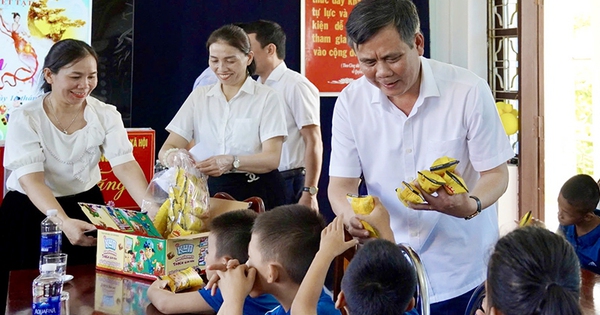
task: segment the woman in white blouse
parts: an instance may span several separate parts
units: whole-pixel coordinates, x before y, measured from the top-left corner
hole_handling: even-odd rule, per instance
[[[240,27],[233,25],[225,25],[212,33],[207,42],[209,53],[209,65],[220,81],[215,84],[196,88],[188,97],[176,115],[166,128],[170,133],[159,153],[159,157],[167,167],[177,163],[177,156],[183,154],[192,156],[198,169],[209,176],[209,191],[212,196],[218,192],[227,192],[239,201],[256,195],[262,198],[267,209],[283,204],[283,180],[277,169],[280,161],[282,143],[287,135],[283,101],[276,91],[253,80],[250,75],[255,67],[248,37]],[[191,143],[196,144],[189,152],[185,150]]]
[[[37,99],[16,109],[10,114],[5,145],[4,167],[11,172],[6,184],[8,191],[0,207],[0,213],[5,225],[2,229],[3,252],[8,255],[9,270],[37,268],[40,254],[40,224],[49,209],[57,209],[64,234],[61,250],[69,254],[68,264],[95,263],[96,238],[85,235],[84,231],[95,229],[76,202],[104,203],[103,196],[97,184],[101,178],[98,163],[102,155],[111,163],[114,172],[139,206],[147,187],[147,182],[141,168],[134,159],[130,143],[120,115],[114,106],[105,104],[89,95],[97,84],[97,56],[92,47],[82,41],[67,39],[55,43],[46,56],[43,71],[44,83],[42,87],[46,93]]]

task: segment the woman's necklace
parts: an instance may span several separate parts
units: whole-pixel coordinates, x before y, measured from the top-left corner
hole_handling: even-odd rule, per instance
[[[68,135],[68,129],[72,126],[74,122],[81,112],[81,110],[78,112],[76,114],[73,118],[69,125],[65,128],[62,125],[60,121],[54,113],[55,109],[52,102],[50,97],[48,97],[48,102],[50,106],[51,112],[55,120],[58,124],[58,127],[63,130],[61,131],[65,134]],[[83,104],[81,108],[82,110],[83,108]]]

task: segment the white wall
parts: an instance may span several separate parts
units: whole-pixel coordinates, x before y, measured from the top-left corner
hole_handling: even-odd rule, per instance
[[[436,0],[430,2],[431,58],[466,68],[472,71],[487,80],[488,66],[487,61],[488,57],[487,48],[487,1],[477,0]],[[515,226],[514,221],[518,219],[518,201],[517,197],[518,191],[518,170],[516,166],[509,166],[509,186],[506,193],[498,200],[499,224],[502,234],[507,232]]]

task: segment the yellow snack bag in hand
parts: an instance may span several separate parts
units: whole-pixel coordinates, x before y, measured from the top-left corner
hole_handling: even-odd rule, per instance
[[[370,195],[361,195],[347,194],[347,199],[350,203],[353,210],[356,214],[368,215],[373,211],[374,207],[374,198]]]
[[[446,183],[443,177],[433,172],[426,170],[418,171],[418,176],[417,178],[419,185],[426,193],[431,194],[436,191]]]
[[[532,217],[532,213],[533,212],[529,211],[520,219],[519,226],[519,227],[523,227],[529,225],[531,222]]]
[[[421,195],[420,191],[407,182],[402,181],[403,187],[399,188],[396,188],[396,193],[399,200],[407,207],[409,207],[408,202],[415,204],[425,203],[424,199]]]
[[[453,158],[447,156],[443,156],[435,160],[429,170],[443,177],[447,170],[448,171],[452,172],[455,170],[456,166],[459,162],[459,161]]]
[[[445,189],[448,194],[451,195],[463,193],[467,193],[469,191],[462,177],[459,176],[449,171],[448,170],[444,176],[445,181],[446,179],[446,183],[444,186]]]
[[[374,208],[374,198],[370,195],[361,195],[347,194],[347,199],[351,205],[352,208],[355,214],[366,215],[370,214]],[[369,231],[369,236],[372,237],[378,238],[379,234],[374,227],[373,228],[370,224],[363,220],[360,220],[361,223],[366,230]]]
[[[196,270],[192,267],[188,267],[188,268],[171,274],[159,277],[162,280],[167,280],[169,289],[174,293],[193,288],[199,288],[204,285],[204,281]]]

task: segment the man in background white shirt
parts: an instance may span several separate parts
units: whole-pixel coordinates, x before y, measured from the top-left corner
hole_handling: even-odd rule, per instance
[[[320,102],[318,89],[304,76],[288,68],[284,61],[286,36],[280,25],[272,21],[260,20],[246,24],[239,24],[249,36],[256,66],[255,74],[259,76],[257,80],[262,83],[273,88],[281,94],[286,104],[286,118],[288,133],[288,138],[283,144],[281,161],[279,169],[286,183],[286,204],[299,203],[318,211],[319,207],[316,196],[318,191],[317,187],[321,171],[323,146],[321,137],[320,120]]]

